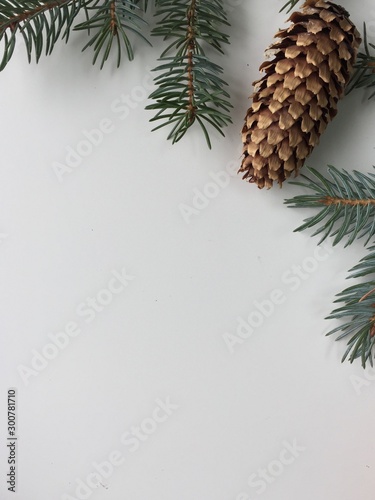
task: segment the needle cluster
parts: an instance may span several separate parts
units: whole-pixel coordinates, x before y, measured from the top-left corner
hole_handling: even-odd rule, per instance
[[[2,56],[0,59],[0,72],[4,69],[12,57],[16,43],[17,35],[21,35],[25,43],[29,63],[31,59],[33,51],[37,62],[45,49],[45,54],[50,54],[52,51],[56,42],[60,37],[68,41],[70,29],[74,20],[81,9],[86,9],[87,0],[48,0],[44,1],[36,0],[0,0],[0,37]]]
[[[231,122],[230,113],[231,106],[226,83],[222,77],[223,68],[212,60],[207,51],[223,53],[222,45],[229,43],[229,37],[222,30],[228,23],[222,0],[154,0],[153,5],[157,22],[151,35],[162,37],[166,44],[156,69],[160,73],[155,79],[156,89],[150,96],[155,102],[147,108],[157,112],[151,121],[158,122],[157,129],[169,124],[173,127],[168,136],[174,142],[179,141],[194,123],[198,123],[210,148],[211,144],[208,129],[209,125],[223,135],[223,128]],[[151,45],[148,36],[149,26],[143,17],[149,4],[147,0],[0,0],[0,72],[8,64],[13,54],[18,34],[24,39],[30,63],[33,52],[37,62],[45,48],[46,54],[50,54],[59,38],[68,39],[71,29],[87,33],[88,39],[82,50],[91,48],[93,52],[93,64],[99,62],[101,70],[114,51],[118,68],[121,63],[124,51],[130,61],[134,58],[134,35]]]
[[[320,235],[320,243],[330,236],[334,245],[345,240],[345,247],[351,244],[358,239],[363,239],[365,246],[375,237],[375,175],[371,173],[366,175],[357,171],[349,172],[328,166],[328,176],[324,176],[314,169],[309,168],[311,176],[301,175],[302,181],[292,183],[308,190],[306,194],[299,195],[285,201],[290,207],[299,208],[314,208],[318,211],[307,219],[296,231],[315,228],[313,235]],[[346,350],[342,360],[348,359],[352,362],[359,357],[364,368],[367,362],[373,364],[373,349],[375,341],[375,246],[370,246],[368,255],[362,259],[350,272],[349,279],[360,279],[360,282],[349,287],[337,295],[336,301],[339,305],[327,318],[341,321],[339,326],[330,331],[327,335],[338,334],[337,340],[348,338]]]
[[[158,112],[151,121],[162,121],[154,130],[172,124],[168,138],[174,143],[179,141],[194,123],[198,122],[205,136],[208,146],[211,147],[207,124],[213,127],[224,136],[222,129],[231,122],[229,113],[231,106],[228,93],[225,89],[227,84],[221,77],[223,70],[206,55],[206,48],[211,46],[215,51],[223,53],[222,44],[229,43],[229,37],[222,31],[221,26],[228,25],[226,15],[220,0],[159,0],[157,14],[160,18],[158,25],[153,31],[153,35],[161,37],[168,43],[160,58],[160,65],[155,69],[161,73],[155,79],[157,88],[150,96],[155,102],[147,107]]]
[[[143,18],[143,14],[147,8],[147,1],[121,0],[122,1],[110,0],[93,0],[87,7],[87,20],[75,26],[75,30],[84,30],[90,33],[93,29],[93,33],[83,50],[93,46],[94,54],[93,63],[95,63],[101,54],[101,70],[110,55],[114,43],[117,49],[117,67],[120,66],[123,47],[125,49],[129,60],[134,60],[134,53],[132,44],[129,38],[129,33],[135,33],[150,45],[150,43],[141,31],[147,24]]]

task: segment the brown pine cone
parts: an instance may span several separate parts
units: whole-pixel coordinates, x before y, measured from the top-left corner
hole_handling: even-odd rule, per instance
[[[266,73],[260,80],[254,83],[255,91],[252,96],[253,102],[245,118],[246,122],[242,131],[244,157],[239,171],[244,173],[243,178],[257,184],[259,188],[270,188],[275,180],[279,185],[293,173],[297,175],[305,161],[319,141],[320,136],[337,112],[337,102],[343,95],[351,74],[361,40],[358,32],[345,9],[331,2],[322,0],[307,0],[302,7],[302,12],[295,12],[290,16],[291,26],[278,32],[275,36],[279,40],[271,45],[269,49],[274,56],[272,60],[264,62],[259,68]]]

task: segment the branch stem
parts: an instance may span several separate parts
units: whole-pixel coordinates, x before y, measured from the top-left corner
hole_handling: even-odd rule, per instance
[[[189,116],[189,120],[190,124],[194,122],[196,111],[196,107],[194,103],[194,80],[193,69],[194,65],[193,58],[195,51],[196,47],[195,34],[194,24],[196,15],[196,0],[191,0],[191,2],[187,14],[187,66],[188,92],[188,104],[187,109]]]
[[[320,200],[323,204],[328,205],[339,205],[360,206],[364,206],[375,205],[375,199],[349,199],[330,197],[327,196],[321,200]]]
[[[55,0],[52,2],[45,2],[41,5],[33,9],[27,10],[7,20],[7,21],[0,25],[0,32],[2,32],[9,28],[13,31],[15,31],[20,23],[37,15],[41,13],[52,9],[56,7],[60,7],[64,5],[72,2],[74,0]]]
[[[368,292],[364,295],[363,295],[359,301],[360,302],[362,302],[364,300],[373,293],[375,292],[375,288],[374,288]]]
[[[117,31],[116,9],[116,4],[115,0],[113,0],[110,5],[110,15],[111,19],[110,24],[111,31],[113,35],[116,35]]]

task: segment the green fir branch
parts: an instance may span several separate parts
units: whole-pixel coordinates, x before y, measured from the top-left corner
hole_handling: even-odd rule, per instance
[[[173,125],[168,137],[174,143],[179,141],[196,121],[203,131],[207,144],[212,147],[207,126],[211,126],[224,136],[222,129],[232,121],[229,114],[231,106],[228,93],[225,89],[226,83],[221,77],[222,68],[210,60],[205,54],[204,45],[209,46],[222,53],[222,44],[229,42],[228,36],[220,30],[220,26],[228,24],[221,0],[157,0],[157,14],[161,19],[152,34],[160,37],[169,42],[160,59],[161,64],[154,70],[162,73],[155,78],[157,89],[149,96],[156,102],[146,107],[157,112],[151,121],[162,121],[154,130],[169,125]],[[169,55],[173,50],[175,55]]]
[[[374,90],[369,94],[369,99],[374,98],[375,96],[375,53],[369,49],[375,49],[375,45],[368,42],[366,25],[364,22],[364,51],[359,53],[354,68],[354,72],[348,86],[348,93],[355,89],[362,88]]]
[[[349,336],[346,349],[342,361],[348,359],[351,363],[356,359],[360,358],[363,367],[365,368],[368,361],[373,366],[373,358],[372,354],[375,341],[375,246],[369,247],[369,254],[360,261],[351,271],[349,278],[368,278],[364,283],[359,283],[346,289],[338,295],[335,303],[342,304],[329,315],[327,319],[336,319],[344,322],[341,325],[330,331],[327,335],[339,334],[336,340],[340,340]]]
[[[134,57],[133,47],[129,37],[129,33],[135,33],[149,44],[151,44],[143,34],[142,30],[147,25],[142,16],[147,8],[147,1],[133,0],[95,0],[93,4],[88,7],[88,17],[85,22],[78,24],[74,30],[86,30],[89,32],[94,29],[94,33],[82,50],[93,47],[94,52],[93,63],[94,65],[101,54],[101,59],[100,68],[102,69],[110,54],[114,43],[117,49],[117,67],[121,65],[122,51],[124,46],[128,59],[133,61]]]
[[[315,208],[319,209],[318,213],[308,218],[296,231],[301,231],[309,228],[316,227],[315,234],[322,234],[321,242],[329,236],[333,237],[333,246],[346,238],[346,246],[352,243],[356,239],[365,237],[365,246],[375,234],[375,175],[371,173],[366,175],[355,170],[351,173],[328,166],[329,179],[312,168],[308,169],[312,176],[302,175],[303,181],[292,183],[309,190],[308,194],[299,195],[285,201],[289,206],[295,208]],[[359,357],[364,368],[367,362],[373,363],[372,354],[375,341],[375,245],[369,249],[369,254],[358,263],[350,272],[349,278],[365,278],[364,282],[358,283],[346,289],[338,295],[335,303],[340,305],[326,318],[340,320],[341,324],[326,335],[336,334],[338,340],[348,337],[347,348],[342,359],[352,362]]]
[[[2,55],[0,62],[0,71],[3,70],[10,60],[13,54],[16,42],[16,34],[21,34],[25,42],[29,63],[31,60],[32,53],[34,52],[36,61],[38,62],[43,52],[44,46],[46,55],[51,53],[57,40],[60,36],[68,42],[70,29],[74,20],[81,9],[86,7],[89,0],[48,0],[44,1],[36,0],[22,0],[18,1],[10,0],[0,0],[0,44]]]
[[[312,168],[307,168],[313,177],[301,175],[304,181],[293,183],[309,190],[308,194],[299,195],[284,202],[291,207],[298,208],[314,207],[319,209],[318,213],[306,219],[295,231],[302,231],[309,228],[317,227],[313,235],[321,235],[320,243],[329,236],[333,237],[333,246],[346,238],[346,246],[351,245],[356,238],[366,238],[365,245],[375,234],[375,174],[366,175],[354,170],[352,174],[344,170],[340,171],[332,166],[328,166],[329,179],[325,177]]]

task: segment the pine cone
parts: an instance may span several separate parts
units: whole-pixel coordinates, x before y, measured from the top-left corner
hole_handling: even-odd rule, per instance
[[[302,7],[302,11],[293,13],[289,19],[292,23],[290,27],[279,31],[274,37],[280,40],[272,44],[268,50],[274,55],[273,59],[262,64],[259,68],[266,73],[259,81],[254,82],[255,92],[252,96],[253,102],[247,113],[242,133],[244,148],[244,157],[239,171],[244,173],[243,178],[257,184],[259,188],[270,188],[275,180],[280,184],[294,172],[297,175],[305,160],[319,141],[320,136],[337,112],[337,102],[343,95],[351,74],[361,40],[358,32],[345,9],[331,2],[322,0],[307,0]]]

